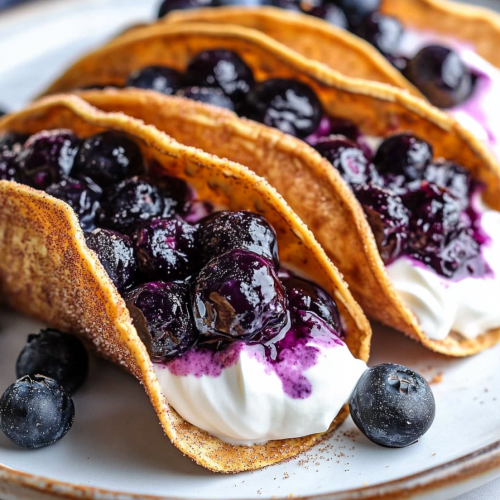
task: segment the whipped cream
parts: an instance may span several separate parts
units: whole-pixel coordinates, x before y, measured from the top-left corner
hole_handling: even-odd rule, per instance
[[[450,114],[461,124],[478,138],[488,144],[498,158],[500,159],[500,115],[497,111],[500,107],[500,70],[491,64],[476,53],[472,45],[460,42],[450,37],[431,32],[407,29],[403,35],[400,49],[403,56],[412,57],[422,48],[430,44],[442,44],[455,50],[461,57],[466,66],[477,78],[472,95],[463,103],[455,107],[445,110]]]
[[[193,349],[181,357],[165,365],[155,363],[154,368],[166,399],[184,419],[224,441],[232,444],[249,445],[280,439],[299,437],[326,431],[344,404],[348,402],[359,379],[367,368],[364,362],[354,358],[345,344],[340,339],[319,335],[309,339],[304,345],[280,352],[280,362],[274,365],[270,362],[262,345],[249,345],[242,342],[236,342],[220,353],[198,348]]]
[[[386,267],[387,271],[396,290],[403,301],[416,316],[422,329],[428,338],[435,340],[444,340],[452,330],[469,339],[473,339],[491,329],[500,326],[500,212],[486,209],[481,218],[481,226],[490,239],[482,245],[482,253],[492,272],[481,278],[466,278],[459,281],[444,278],[423,264],[408,257],[402,257]]]

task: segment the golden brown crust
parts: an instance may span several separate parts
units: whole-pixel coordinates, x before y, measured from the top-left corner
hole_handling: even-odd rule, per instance
[[[325,435],[321,434],[249,447],[228,445],[182,420],[164,399],[146,348],[139,339],[124,303],[94,253],[87,248],[75,214],[68,205],[39,191],[12,182],[0,181],[0,290],[12,306],[55,327],[81,334],[88,338],[102,355],[123,366],[144,384],[167,435],[178,448],[201,465],[218,472],[236,472],[261,468],[294,456],[309,448]],[[371,334],[370,326],[341,277],[310,232],[272,187],[246,168],[178,143],[156,129],[122,114],[108,114],[96,109],[74,96],[55,96],[36,103],[19,113],[10,115],[0,121],[0,131],[10,130],[29,134],[52,128],[70,128],[83,137],[108,129],[126,132],[139,144],[147,160],[156,160],[167,174],[184,178],[196,189],[200,197],[234,210],[247,209],[261,212],[276,229],[282,261],[309,276],[336,297],[346,332],[346,341],[355,356],[367,361]],[[344,407],[332,425],[331,430],[341,423],[348,413]]]

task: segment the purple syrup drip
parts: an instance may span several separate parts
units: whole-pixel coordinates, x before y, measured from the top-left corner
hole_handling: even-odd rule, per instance
[[[216,377],[220,376],[223,370],[236,364],[243,349],[247,348],[253,357],[263,364],[263,368],[267,374],[274,371],[281,381],[284,393],[294,399],[307,399],[312,393],[313,387],[304,372],[316,365],[322,350],[345,345],[333,330],[321,319],[312,312],[298,311],[291,327],[282,335],[277,336],[280,340],[263,344],[250,344],[240,341],[225,345],[223,349],[218,351],[204,346],[198,346],[166,365],[172,374],[178,376],[193,375],[198,378],[203,376]]]

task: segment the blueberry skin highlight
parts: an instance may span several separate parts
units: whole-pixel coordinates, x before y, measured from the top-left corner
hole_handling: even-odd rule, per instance
[[[405,447],[415,442],[426,433],[432,424],[435,416],[435,401],[432,391],[426,381],[418,373],[402,365],[387,363],[373,367],[366,371],[360,379],[354,391],[350,404],[350,411],[353,421],[368,439],[381,446],[397,448]]]
[[[32,377],[39,374],[53,379],[61,385],[69,394],[73,394],[87,379],[89,367],[89,356],[83,343],[75,336],[52,329],[46,329],[37,334],[28,335],[27,341],[17,360],[16,367],[16,377],[20,378],[28,375]]]
[[[55,380],[39,375],[32,377],[26,376],[18,380],[6,390],[0,400],[0,428],[11,441],[20,446],[31,449],[42,448],[54,444],[67,434],[72,426],[75,414],[74,404],[68,393]]]

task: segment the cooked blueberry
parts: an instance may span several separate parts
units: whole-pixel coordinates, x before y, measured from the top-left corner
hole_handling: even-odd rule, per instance
[[[473,89],[473,79],[472,75],[463,62],[459,54],[449,48],[437,45],[431,45],[420,50],[414,58],[410,60],[404,73],[407,78],[427,97],[432,104],[441,108],[449,108],[464,102],[470,95]]]
[[[281,282],[285,289],[288,298],[289,308],[293,319],[296,315],[297,311],[311,311],[323,320],[339,335],[341,331],[341,327],[339,314],[337,306],[335,302],[326,292],[316,285],[303,279],[291,277],[281,278]]]
[[[200,222],[198,237],[201,255],[204,264],[213,258],[230,250],[237,249],[247,250],[268,259],[278,266],[278,252],[276,232],[263,216],[253,212],[245,211],[234,212],[228,211],[221,211],[213,214]]]
[[[222,338],[230,338],[250,341],[255,340],[266,341],[277,335],[285,324],[287,304],[286,294],[272,265],[269,261],[251,252],[243,250],[231,250],[211,260],[201,271],[196,281],[193,296],[193,312],[197,328],[207,338],[215,339]]]
[[[345,14],[351,27],[354,28],[360,24],[365,19],[371,14],[378,10],[380,5],[380,0],[333,0],[332,2],[340,7]]]
[[[350,404],[351,417],[358,428],[372,441],[382,446],[399,448],[407,446],[415,442],[425,434],[432,424],[435,416],[435,403],[432,391],[421,375],[406,367],[396,364],[386,363],[371,368],[362,375],[354,391]]]
[[[424,179],[431,183],[433,183],[440,187],[445,188],[462,203],[462,208],[465,208],[469,202],[469,192],[471,188],[471,177],[469,172],[459,165],[453,162],[448,162],[440,161],[427,166],[424,173]]]
[[[372,185],[360,186],[355,189],[355,194],[364,211],[375,238],[379,252],[385,264],[388,264],[394,260],[404,251],[408,237],[409,227],[409,214],[400,197],[383,188]]]
[[[37,189],[43,190],[52,184],[59,182],[70,175],[73,165],[80,143],[77,137],[69,130],[49,130],[40,132],[32,136],[26,141],[24,149],[19,157],[20,176],[22,176],[23,182]]]
[[[120,293],[133,285],[137,275],[138,269],[137,263],[134,254],[133,245],[131,239],[127,236],[114,231],[97,228],[93,232],[85,234],[85,238],[87,246],[96,253],[101,263]]]
[[[382,174],[403,175],[407,181],[423,178],[425,169],[432,159],[433,153],[432,146],[426,142],[410,134],[397,134],[389,137],[381,143],[373,160],[378,170]]]
[[[208,87],[215,87],[219,88],[235,103],[241,102],[254,84],[254,80],[252,71],[240,57],[234,52],[222,49],[203,51],[193,58],[186,69],[186,79],[189,85],[193,86]]]
[[[369,161],[364,152],[360,149],[356,143],[341,137],[334,137],[321,140],[315,145],[315,149],[335,167],[339,172],[344,180],[351,186],[362,185],[372,182],[378,182],[379,177],[373,164]]]
[[[158,19],[163,17],[172,11],[177,10],[187,10],[197,8],[208,7],[212,6],[213,0],[164,0],[161,4],[158,15]]]
[[[422,255],[435,255],[443,249],[449,235],[459,227],[461,208],[457,199],[446,190],[435,185],[424,181],[419,189],[403,196],[403,201],[410,213],[409,249]]]
[[[209,87],[200,87],[194,86],[181,89],[175,95],[182,97],[204,103],[227,109],[234,111],[235,109],[233,101],[219,88]]]
[[[133,72],[129,77],[125,86],[146,89],[150,89],[168,95],[172,95],[183,86],[183,77],[178,71],[164,66],[148,66]]]
[[[319,126],[323,112],[321,104],[314,92],[305,84],[294,80],[282,79],[270,79],[255,85],[253,89],[248,93],[243,113],[246,117],[278,129],[284,132],[303,139],[315,131]]]
[[[109,185],[120,181],[129,176],[138,174],[143,171],[143,160],[141,152],[139,148],[135,142],[122,133],[110,131],[106,131],[90,137],[84,141],[75,161],[73,176],[83,175],[89,177],[100,186],[105,187]]]
[[[20,179],[19,172],[18,170],[19,166],[16,160],[16,155],[9,150],[1,151],[0,147],[0,180],[19,181]]]
[[[141,271],[152,279],[156,280],[173,281],[187,278],[197,267],[201,267],[199,254],[196,242],[196,236],[197,228],[181,220],[173,219],[156,219],[140,228],[136,233],[135,242],[137,259]]]
[[[60,182],[49,186],[46,190],[47,193],[65,202],[71,206],[79,218],[80,225],[83,231],[92,231],[95,227],[95,220],[97,212],[100,207],[100,201],[102,194],[102,189],[91,180],[87,178],[78,179],[66,178]]]
[[[73,394],[86,380],[89,367],[89,358],[86,349],[80,339],[75,336],[52,329],[46,329],[37,334],[28,335],[27,341],[17,360],[16,367],[16,377],[20,378],[27,375],[33,377],[39,374],[53,379],[61,385],[69,394]]]
[[[70,395],[54,380],[41,375],[23,377],[7,388],[0,400],[0,428],[11,441],[20,446],[32,449],[45,447],[55,443],[65,436],[73,424],[75,412],[73,402]]]
[[[124,297],[135,326],[153,361],[162,362],[168,362],[184,353],[194,345],[198,336],[190,311],[189,286],[178,283],[152,282],[142,285],[127,293]]]
[[[359,128],[352,122],[350,120],[338,118],[329,118],[330,127],[329,132],[330,135],[341,135],[350,140],[356,142],[360,138],[361,134]]]
[[[10,132],[3,134],[0,138],[0,152],[7,150],[13,151],[15,153],[19,153],[21,150],[24,144],[29,137],[28,135]]]
[[[185,181],[179,178],[164,175],[160,172],[154,176],[154,183],[163,197],[165,206],[165,210],[167,214],[176,213],[176,214],[185,215],[191,211],[191,206],[194,200],[195,192]]]
[[[299,3],[300,6],[300,10],[304,13],[324,20],[335,26],[345,29],[347,29],[349,25],[346,16],[341,8],[324,0],[317,0],[309,1],[303,0]]]
[[[397,55],[401,39],[403,32],[403,28],[400,22],[396,19],[392,17],[383,15],[375,12],[365,19],[362,22],[355,30],[355,34],[362,38],[371,44],[383,54],[387,56],[393,56]]]
[[[129,233],[135,230],[137,226],[150,220],[165,215],[170,215],[165,213],[165,202],[164,198],[157,187],[149,182],[147,178],[133,177],[123,181],[115,187],[113,186],[106,194],[110,196],[103,200],[101,209],[98,215],[98,225],[125,233]]]

